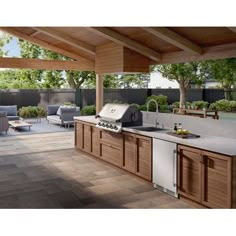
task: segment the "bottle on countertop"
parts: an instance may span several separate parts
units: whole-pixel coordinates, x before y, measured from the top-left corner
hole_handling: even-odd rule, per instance
[[[182,124],[180,122],[178,125],[178,129],[182,130]]]
[[[177,129],[177,123],[174,123],[174,131],[177,131],[178,127]]]

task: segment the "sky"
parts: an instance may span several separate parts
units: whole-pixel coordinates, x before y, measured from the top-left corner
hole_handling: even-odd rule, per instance
[[[8,50],[8,56],[11,57],[20,57],[20,50],[18,45],[17,40],[14,36],[13,39],[10,41],[11,42],[3,47],[5,49],[3,50]],[[0,35],[1,37],[1,33]]]

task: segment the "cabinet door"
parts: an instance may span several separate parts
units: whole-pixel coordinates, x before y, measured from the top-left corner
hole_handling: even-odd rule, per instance
[[[84,124],[84,141],[83,145],[84,151],[88,152],[89,154],[91,151],[91,137],[92,139],[91,132],[91,125]]]
[[[152,180],[152,139],[147,137],[139,136],[138,135],[136,136],[137,140],[137,146],[136,144],[137,152],[136,170],[136,174],[150,181]]]
[[[202,161],[201,151],[197,149],[191,148],[184,146],[179,145],[181,146],[178,146],[178,193],[183,196],[198,202],[201,202],[201,176],[202,166],[201,159]]]
[[[91,127],[92,137],[91,150],[92,154],[98,157],[100,156],[100,129],[99,129],[95,127]]]
[[[79,122],[76,122],[75,125],[75,145],[77,149],[83,149],[83,124]]]
[[[137,156],[136,149],[136,138],[134,134],[124,133],[123,135],[124,143],[123,160],[123,166],[122,166],[124,169],[133,173],[135,173],[136,167],[136,154]]]
[[[231,166],[232,158],[228,157],[222,155],[204,151],[202,152],[204,159],[203,171],[202,180],[203,185],[202,198],[202,203],[207,206],[213,208],[231,208],[231,172],[232,174]]]
[[[120,148],[113,147],[112,145],[103,143],[101,145],[101,159],[116,166],[121,167],[122,165],[122,152]]]

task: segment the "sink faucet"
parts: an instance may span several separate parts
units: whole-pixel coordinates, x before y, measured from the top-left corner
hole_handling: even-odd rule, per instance
[[[157,115],[159,111],[158,108],[158,104],[156,100],[154,99],[150,99],[147,103],[147,113],[149,111],[149,107],[151,102],[154,102],[156,106],[156,111]],[[155,123],[155,127],[157,127],[161,124],[158,122],[158,118],[156,118]]]
[[[154,99],[150,99],[147,103],[147,113],[149,111],[149,107],[151,102],[154,102],[156,106],[156,112],[158,113],[159,112],[158,109],[158,104],[156,100]]]

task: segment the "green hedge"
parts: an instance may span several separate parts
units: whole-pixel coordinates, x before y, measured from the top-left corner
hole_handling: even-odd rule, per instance
[[[211,103],[210,105],[210,109],[218,111],[222,111],[227,112],[236,111],[236,101],[231,101],[223,99],[221,100],[219,100],[214,103]]]
[[[81,109],[81,115],[95,115],[96,113],[96,106],[94,105],[89,105],[91,106],[86,106]]]
[[[46,112],[42,107],[34,106],[30,106],[26,107],[23,107],[19,109],[18,113],[20,117],[25,118],[31,118],[44,117],[46,116]]]

